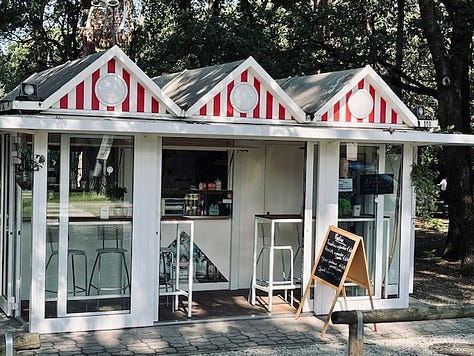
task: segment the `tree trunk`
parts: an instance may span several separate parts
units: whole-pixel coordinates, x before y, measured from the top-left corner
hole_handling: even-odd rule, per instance
[[[396,41],[395,60],[395,64],[396,70],[394,73],[394,81],[395,85],[394,91],[400,98],[402,93],[401,87],[402,87],[400,73],[402,72],[403,56],[403,47],[405,40],[404,28],[405,16],[405,0],[397,0],[397,30]]]
[[[91,6],[91,1],[89,0],[82,0],[82,21],[80,25],[81,25],[82,31],[82,39],[83,47],[82,56],[84,57],[89,55],[95,53],[96,50],[95,45],[93,41],[91,41],[91,36],[87,36],[85,32],[86,30],[87,32],[86,26]]]
[[[446,165],[448,170],[447,175],[448,184],[447,191],[447,197],[449,208],[449,225],[448,236],[443,257],[448,260],[454,261],[465,258],[469,240],[472,240],[470,232],[474,228],[472,214],[473,208],[471,184],[472,180],[472,173],[470,168],[471,162],[471,147],[445,147],[447,160]]]
[[[473,19],[474,15],[470,5],[470,0],[442,0],[448,14],[451,29],[451,36],[449,40],[443,37],[440,25],[436,16],[437,11],[434,0],[419,0],[420,13],[423,23],[424,31],[430,50],[435,68],[438,93],[438,115],[441,128],[446,129],[453,127],[455,131],[471,135],[470,106],[469,62],[472,51]],[[474,234],[470,233],[474,230],[473,176],[471,166],[471,147],[447,147],[446,152],[446,164],[448,172],[448,197],[450,222],[447,241],[443,257],[450,260],[462,260],[462,273],[466,275],[474,275]]]

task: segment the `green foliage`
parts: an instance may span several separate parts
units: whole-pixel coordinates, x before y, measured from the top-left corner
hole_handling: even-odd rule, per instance
[[[437,256],[437,249],[430,249],[432,250],[427,250],[423,251],[423,255],[429,260],[434,262],[442,260],[441,259],[441,257]]]
[[[448,228],[447,224],[443,219],[435,218],[430,218],[424,221],[423,222],[423,226],[425,229],[434,231],[439,232],[446,232]]]
[[[19,43],[12,43],[8,48],[5,54],[0,57],[0,91],[4,90],[4,94],[8,93],[18,85],[34,71],[34,63],[30,55],[32,51],[32,49],[30,45]]]
[[[420,150],[420,153],[418,163],[412,164],[411,178],[416,194],[416,214],[423,222],[431,218],[431,213],[436,210],[436,201],[439,193],[439,189],[435,183],[439,173],[434,167],[433,163],[438,159],[434,156],[432,156],[430,150]]]

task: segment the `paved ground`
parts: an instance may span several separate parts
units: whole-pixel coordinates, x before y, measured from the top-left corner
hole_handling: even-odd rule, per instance
[[[331,324],[325,337],[320,336],[324,320],[308,315],[303,315],[298,321],[292,316],[264,319],[244,319],[229,321],[217,321],[192,324],[178,324],[120,330],[50,334],[41,335],[41,348],[35,351],[19,352],[20,355],[104,355],[184,354],[193,355],[347,355],[348,326]],[[364,344],[365,355],[474,355],[474,318],[415,322],[378,324],[378,332],[373,332],[373,325],[367,325],[364,330],[365,335]],[[0,333],[6,332],[15,333],[23,331],[20,325],[13,320],[0,316]]]

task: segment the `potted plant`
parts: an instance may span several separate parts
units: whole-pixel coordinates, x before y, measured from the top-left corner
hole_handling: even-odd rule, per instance
[[[38,170],[43,167],[46,160],[44,156],[39,154],[34,155],[30,146],[26,144],[24,144],[19,147],[17,160],[15,166],[15,178],[18,185],[24,190],[31,189],[32,183],[33,172]]]

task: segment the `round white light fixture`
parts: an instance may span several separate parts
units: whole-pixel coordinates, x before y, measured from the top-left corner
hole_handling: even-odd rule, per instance
[[[128,93],[128,89],[126,84],[124,80],[120,77],[113,73],[109,73],[100,77],[97,81],[95,87],[95,93],[100,102],[104,105],[109,106],[116,106],[122,103],[126,98]]]
[[[35,93],[35,89],[34,85],[30,84],[24,84],[23,87],[24,94],[29,95],[33,95]]]
[[[348,101],[349,111],[357,118],[364,118],[368,116],[372,110],[374,105],[372,97],[369,92],[363,89],[360,89],[351,95]]]
[[[245,113],[252,111],[256,106],[258,102],[258,94],[255,88],[247,83],[243,82],[236,85],[232,90],[230,94],[230,100],[231,104],[234,108],[240,112]]]
[[[108,6],[113,7],[117,7],[119,5],[119,1],[117,0],[107,0],[106,3]]]

